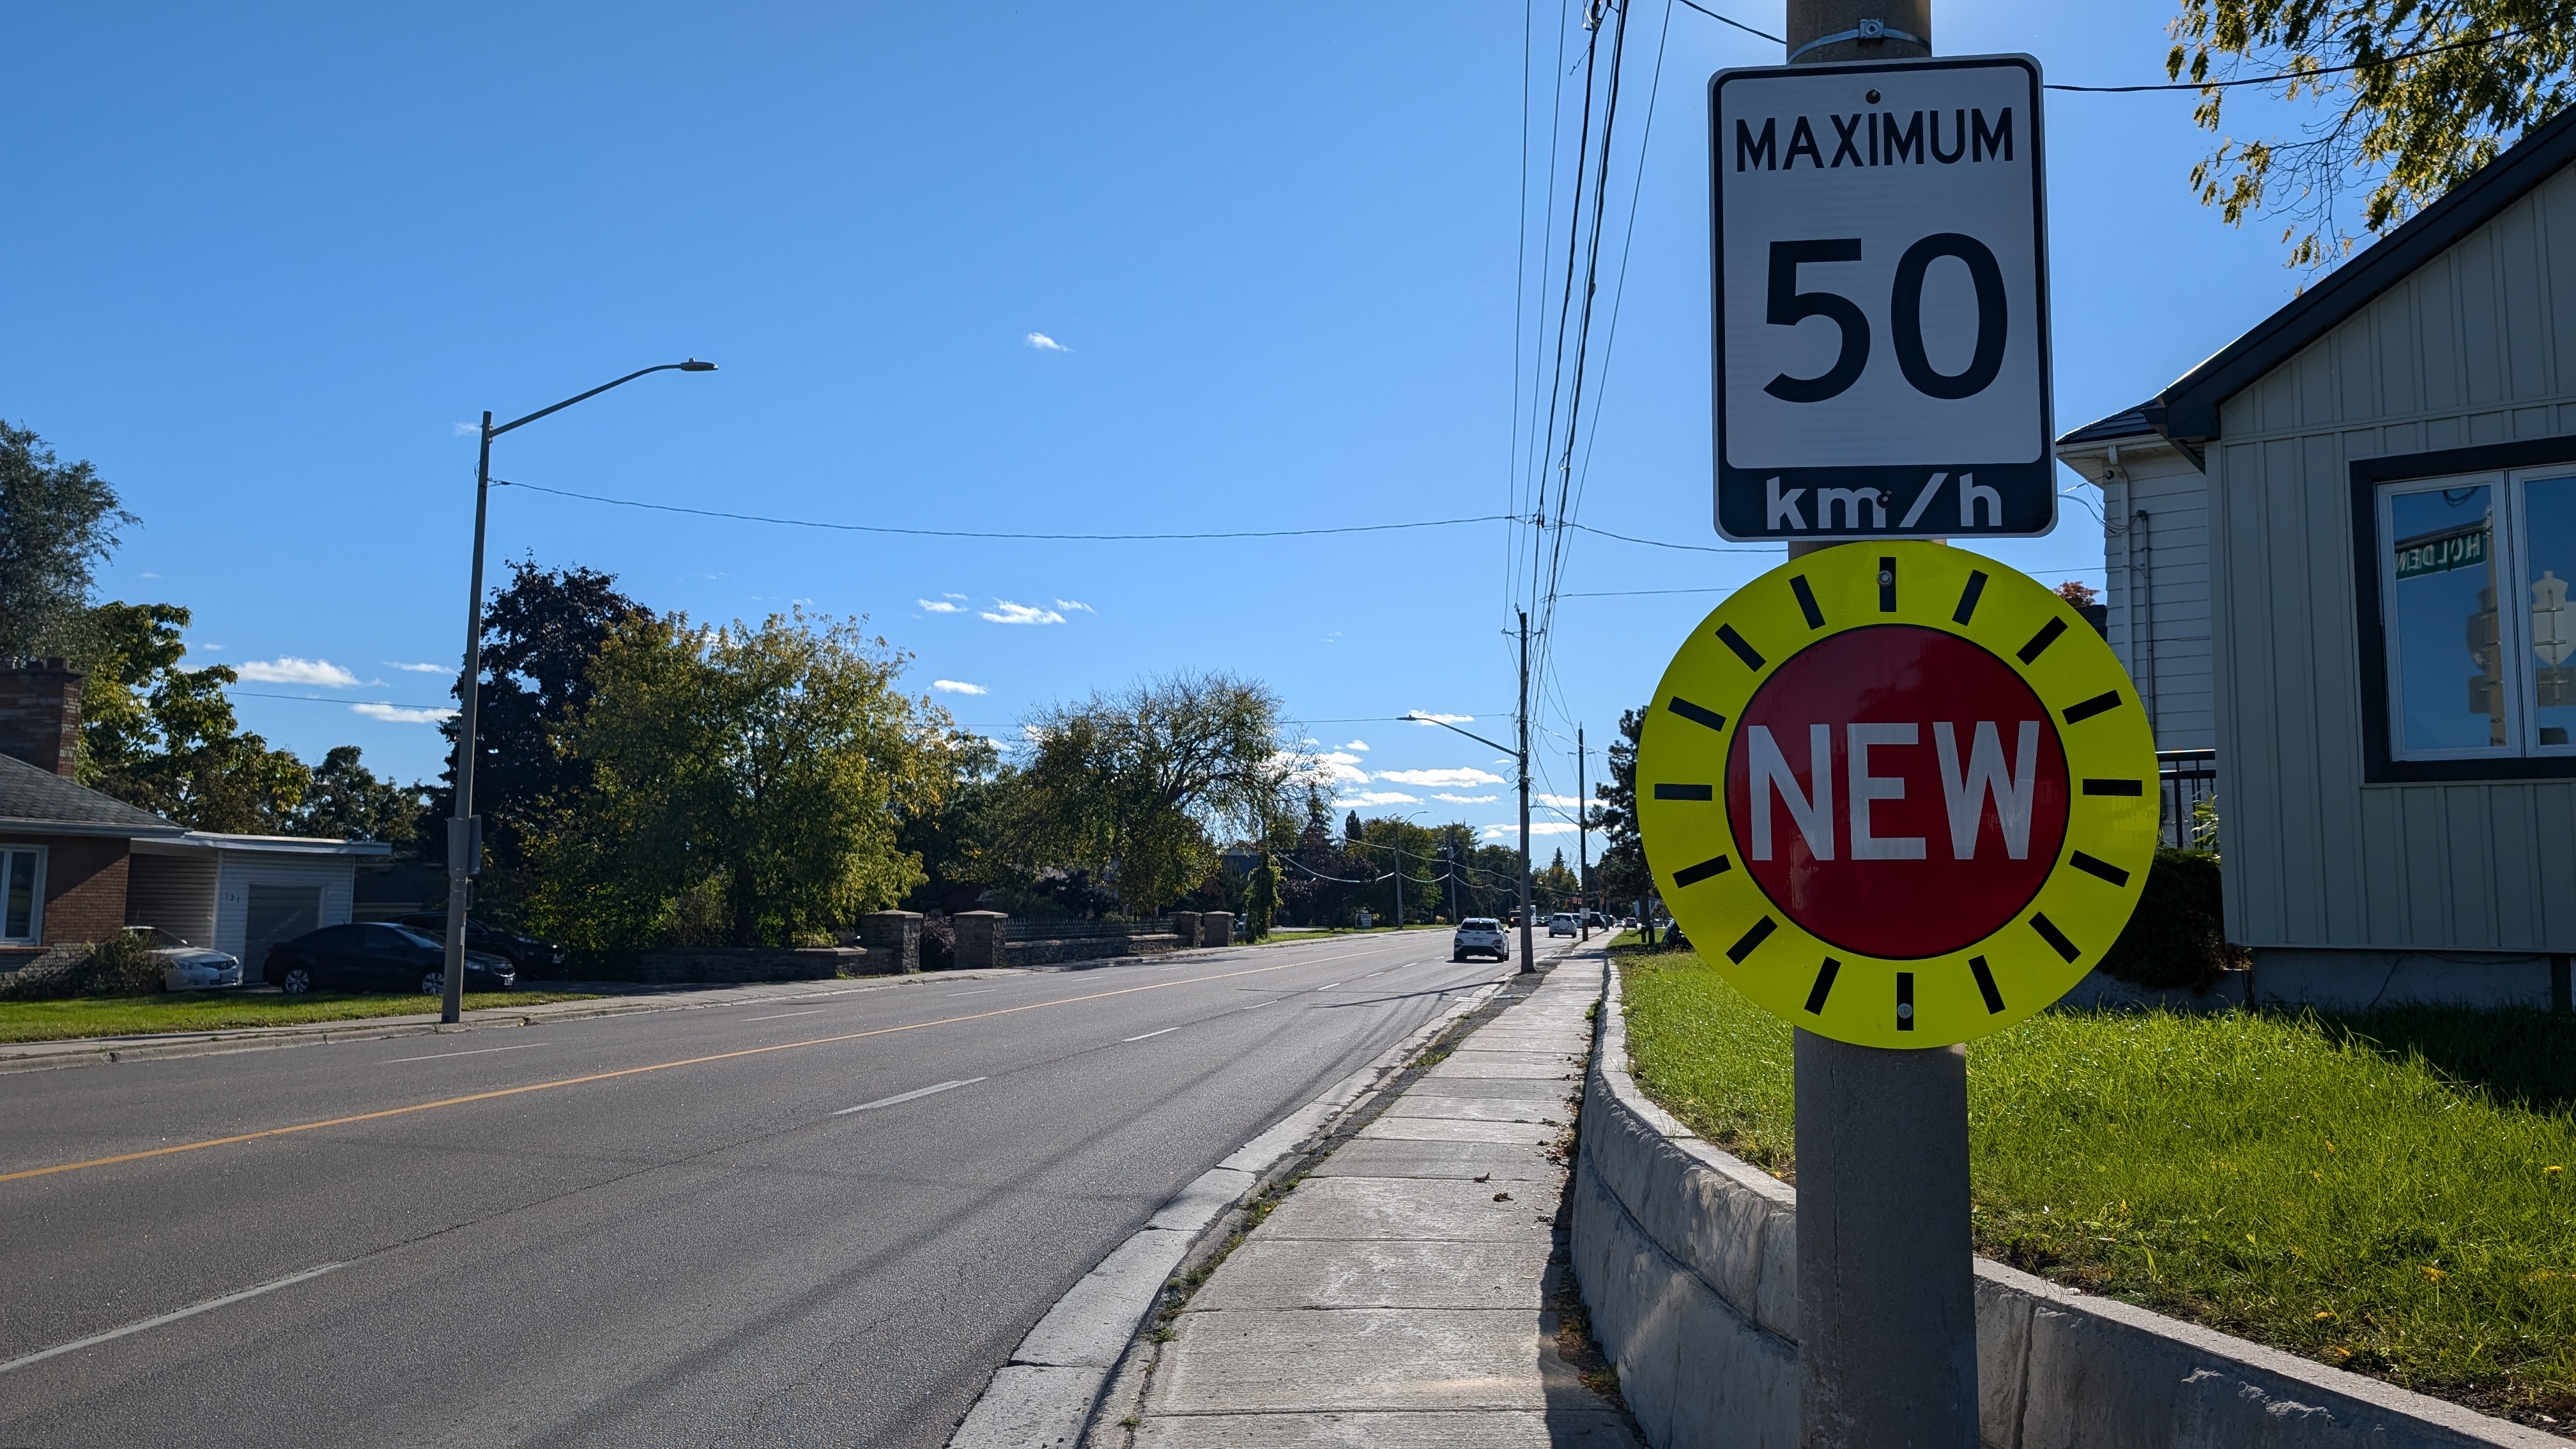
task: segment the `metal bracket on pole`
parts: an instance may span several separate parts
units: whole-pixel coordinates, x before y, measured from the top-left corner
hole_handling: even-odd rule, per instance
[[[1924,43],[1918,35],[1888,27],[1882,19],[1863,19],[1853,29],[1818,37],[1795,49],[1788,55],[1786,63],[1795,64],[1801,56],[1811,50],[1828,45],[1849,41],[1868,41],[1895,40],[1919,44]]]

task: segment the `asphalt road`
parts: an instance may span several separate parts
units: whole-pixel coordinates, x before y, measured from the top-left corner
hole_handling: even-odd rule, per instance
[[[0,1445],[537,1443],[941,1445],[1012,1347],[1065,1290],[1189,1180],[1438,1013],[1449,996],[1510,968],[1448,961],[1445,932],[1198,953],[1162,963],[903,986],[844,997],[0,1076]],[[275,1284],[181,1318],[156,1318]]]

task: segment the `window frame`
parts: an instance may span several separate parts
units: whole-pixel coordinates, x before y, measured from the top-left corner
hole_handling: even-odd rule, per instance
[[[49,847],[40,843],[0,842],[0,947],[36,947],[43,943],[46,888],[48,879]],[[29,932],[25,937],[6,934],[5,893],[9,870],[8,857],[21,853],[32,854],[35,860]]]
[[[2521,667],[2502,675],[2508,695],[2508,745],[2504,748],[2399,753],[2399,722],[2392,717],[2391,664],[2394,648],[2384,609],[2394,584],[2386,499],[2437,484],[2489,484],[2500,494],[2502,526],[2493,542],[2499,593],[2525,590],[2523,485],[2536,472],[2568,477],[2576,464],[2576,435],[2357,460],[2349,463],[2353,559],[2362,702],[2364,779],[2368,784],[2576,778],[2576,745],[2537,746],[2536,704]],[[2499,649],[2520,660],[2527,626],[2498,600]]]

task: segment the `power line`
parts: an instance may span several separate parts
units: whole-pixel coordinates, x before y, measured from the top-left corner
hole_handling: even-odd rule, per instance
[[[1489,515],[1436,520],[1299,529],[1180,533],[1024,533],[930,529],[820,521],[732,512],[608,497],[495,478],[491,484],[619,507],[784,526],[850,532],[925,537],[1021,541],[1179,541],[1302,537],[1412,530],[1520,520],[1513,514]]]

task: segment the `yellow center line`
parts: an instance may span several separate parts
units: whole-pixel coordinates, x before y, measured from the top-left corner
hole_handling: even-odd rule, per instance
[[[665,1070],[967,1022],[1123,995],[1317,965],[1361,952],[1149,984],[921,1022],[739,1050],[553,1080],[145,1150],[0,1174],[2,1183],[230,1145]]]

